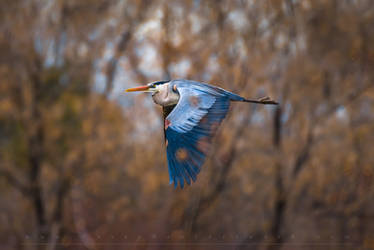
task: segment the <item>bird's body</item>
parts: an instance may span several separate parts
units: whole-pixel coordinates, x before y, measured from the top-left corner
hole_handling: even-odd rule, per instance
[[[266,104],[278,104],[268,98],[263,98],[259,100],[249,100],[221,88],[204,83],[182,79],[177,80],[154,82],[145,86],[129,89],[128,88],[127,92],[137,91],[152,92],[152,97],[155,103],[163,107],[164,115],[164,127],[170,183],[174,183],[175,187],[179,184],[182,189],[185,181],[189,184],[196,179],[199,172],[211,147],[212,139],[222,121],[225,117],[228,111],[231,101],[239,101]]]

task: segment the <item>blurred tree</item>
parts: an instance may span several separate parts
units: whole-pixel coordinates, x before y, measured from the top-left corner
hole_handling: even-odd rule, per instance
[[[4,0],[0,4],[0,239],[3,249],[76,248],[75,242],[89,249],[112,249],[108,242],[138,243],[133,248],[164,248],[166,241],[168,248],[216,248],[221,242],[240,249],[289,249],[295,243],[314,249],[320,242],[332,249],[354,246],[372,248],[374,159],[372,154],[374,129],[373,120],[374,12],[373,0],[348,1],[303,0],[265,1],[163,1],[85,1],[12,1]],[[183,190],[168,187],[160,111],[143,95],[133,97],[118,95],[126,85],[151,81],[161,78],[187,78],[213,83],[248,97],[269,95],[281,102],[279,109],[263,108],[242,104],[235,104],[215,139],[215,146],[196,183]],[[190,242],[212,243],[201,246]]]

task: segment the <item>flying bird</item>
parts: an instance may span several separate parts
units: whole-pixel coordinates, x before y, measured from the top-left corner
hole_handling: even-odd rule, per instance
[[[185,182],[190,185],[191,181],[195,182],[212,144],[212,140],[218,128],[228,111],[231,102],[242,102],[277,105],[278,103],[272,100],[268,97],[261,98],[257,100],[247,99],[238,95],[215,86],[205,83],[181,79],[176,80],[153,82],[143,86],[127,89],[126,92],[132,92],[139,91],[152,93],[153,101],[157,104],[162,106],[164,119],[164,133],[167,156],[170,184],[174,183],[175,188],[179,185],[183,189]]]

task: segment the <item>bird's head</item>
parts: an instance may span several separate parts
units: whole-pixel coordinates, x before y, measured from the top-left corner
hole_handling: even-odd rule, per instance
[[[162,106],[166,106],[173,105],[177,103],[179,99],[179,95],[174,86],[171,86],[171,82],[169,81],[156,81],[158,82],[153,82],[146,85],[127,89],[126,92],[151,92],[154,102]]]

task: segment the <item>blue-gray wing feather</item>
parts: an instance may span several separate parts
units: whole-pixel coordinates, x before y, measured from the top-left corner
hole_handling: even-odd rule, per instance
[[[170,84],[175,84],[180,96],[178,103],[165,120],[165,133],[167,145],[167,156],[170,180],[170,183],[174,183],[175,187],[179,184],[182,189],[185,181],[189,184],[197,178],[211,145],[212,137],[229,110],[230,100],[234,100],[241,97],[216,87],[191,81],[174,80]]]

